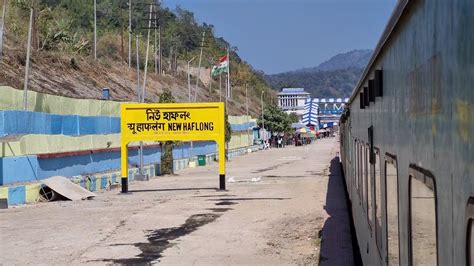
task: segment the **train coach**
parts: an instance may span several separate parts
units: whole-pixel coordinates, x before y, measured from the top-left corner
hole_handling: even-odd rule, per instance
[[[352,94],[340,121],[340,157],[352,210],[352,215],[362,262],[366,265],[474,265],[474,49],[474,0],[399,0],[397,5],[367,66]]]

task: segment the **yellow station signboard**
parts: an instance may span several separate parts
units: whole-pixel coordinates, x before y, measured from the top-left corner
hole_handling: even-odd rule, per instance
[[[170,104],[121,104],[121,152],[122,182],[122,192],[128,192],[128,159],[127,144],[136,141],[183,141],[212,140],[216,142],[218,147],[219,163],[220,189],[225,189],[225,130],[224,103],[174,103]]]

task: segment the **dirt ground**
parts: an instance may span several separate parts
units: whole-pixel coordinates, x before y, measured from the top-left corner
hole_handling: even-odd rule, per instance
[[[218,191],[217,164],[183,170],[172,176],[159,177],[143,182],[135,182],[130,185],[131,194],[123,195],[117,190],[97,193],[97,197],[92,200],[75,202],[67,201],[29,205],[0,211],[0,264],[145,264],[157,262],[170,265],[232,265],[236,264],[295,265],[315,265],[319,262],[331,262],[331,256],[347,256],[351,262],[352,250],[345,247],[345,254],[332,250],[320,258],[320,252],[324,245],[333,245],[337,250],[338,242],[331,243],[331,237],[322,242],[320,237],[326,233],[322,230],[330,217],[326,210],[327,200],[333,198],[328,196],[329,178],[336,178],[329,165],[336,155],[338,147],[337,138],[320,140],[312,145],[262,151],[234,158],[227,165],[227,191]],[[348,228],[338,227],[338,231],[349,232]],[[343,236],[346,242],[351,236]]]

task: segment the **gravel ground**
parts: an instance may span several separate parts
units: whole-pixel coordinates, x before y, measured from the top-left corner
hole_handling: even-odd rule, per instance
[[[185,169],[172,176],[157,177],[145,182],[135,182],[130,185],[131,195],[121,195],[118,190],[98,193],[94,200],[73,202],[65,201],[28,205],[0,211],[0,264],[145,264],[158,262],[169,265],[222,265],[245,264],[316,265],[320,260],[321,245],[332,245],[329,241],[321,242],[323,227],[330,217],[326,209],[329,180],[332,175],[330,165],[337,153],[338,141],[334,138],[321,140],[309,146],[266,150],[235,158],[227,164],[227,183],[227,191],[218,191],[217,163],[202,167]],[[327,261],[332,256],[352,256],[352,250],[346,246],[345,254],[335,252],[324,254],[322,261]]]

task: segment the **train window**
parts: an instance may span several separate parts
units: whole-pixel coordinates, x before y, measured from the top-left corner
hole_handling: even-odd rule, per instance
[[[372,228],[373,222],[373,214],[372,209],[373,211],[373,206],[372,197],[373,199],[372,190],[373,187],[372,182],[372,166],[370,162],[370,150],[369,146],[366,146],[365,150],[366,156],[366,184],[367,188],[366,192],[367,202],[367,215],[369,226],[369,228]]]
[[[358,141],[354,140],[354,143],[353,148],[354,146],[353,152],[354,160],[353,169],[352,182],[356,187],[357,190],[358,188],[358,186],[356,181],[357,179],[358,164],[357,163],[357,142]]]
[[[432,176],[425,174],[426,171],[421,172],[412,168],[410,170],[410,228],[411,250],[411,258],[413,265],[437,265],[437,251],[436,210],[436,191],[434,178]]]
[[[365,199],[366,191],[365,181],[366,165],[366,160],[365,155],[364,146],[361,142],[359,149],[360,158],[361,160],[360,164],[361,164],[360,174],[359,179],[360,177],[360,185],[359,183],[360,189],[360,196],[362,204],[364,210],[366,210],[366,197]]]
[[[474,227],[473,229],[474,223],[474,197],[470,197],[468,202],[467,211],[467,228],[466,249],[466,265],[474,265]]]
[[[361,203],[361,199],[362,199],[360,192],[361,194],[361,187],[360,182],[361,184],[362,166],[362,159],[361,152],[360,148],[361,144],[359,141],[357,144],[357,152],[358,160],[357,158],[358,163],[357,180],[356,182],[357,186],[358,194],[360,201],[359,199],[359,203]]]
[[[368,160],[366,152],[366,147],[365,145],[361,147],[361,151],[363,156],[363,171],[362,180],[363,188],[362,186],[363,194],[363,205],[366,212],[367,212],[367,174],[368,170],[367,166],[368,164]]]
[[[382,224],[381,226],[382,214],[381,210],[382,208],[381,180],[380,165],[380,153],[378,149],[374,149],[375,153],[375,168],[374,166],[375,172],[375,215],[375,222],[376,240],[379,251],[382,250]]]
[[[355,159],[355,155],[354,151],[355,143],[356,142],[352,141],[352,138],[349,138],[348,143],[349,151],[350,149],[349,154],[350,168],[348,172],[348,179],[347,188],[349,199],[352,200],[352,187],[354,183],[353,181],[354,179]]]
[[[385,203],[386,211],[385,221],[387,226],[386,227],[386,241],[388,260],[388,265],[399,265],[399,230],[398,207],[398,177],[396,161],[393,157],[387,155],[385,162],[385,189],[386,199]]]

